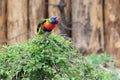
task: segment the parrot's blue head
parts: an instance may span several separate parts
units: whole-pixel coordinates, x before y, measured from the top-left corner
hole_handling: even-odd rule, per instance
[[[51,23],[53,24],[57,24],[58,22],[58,20],[56,16],[53,16],[49,19],[51,19]]]

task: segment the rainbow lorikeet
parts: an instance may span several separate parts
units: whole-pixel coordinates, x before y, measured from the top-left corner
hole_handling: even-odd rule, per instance
[[[43,34],[47,32],[51,32],[55,27],[58,22],[58,18],[56,16],[52,16],[52,17],[44,19],[41,19],[37,27],[37,30],[38,34]]]

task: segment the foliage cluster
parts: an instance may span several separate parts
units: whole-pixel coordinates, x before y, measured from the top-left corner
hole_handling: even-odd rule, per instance
[[[0,53],[0,79],[3,80],[117,80],[115,75],[108,73],[99,68],[88,61],[88,60],[93,58],[89,58],[89,57],[85,59],[81,54],[79,54],[72,44],[70,40],[66,40],[64,37],[58,36],[52,34],[47,37],[37,35],[33,40],[31,40],[24,44],[14,44],[16,45],[1,48]],[[104,62],[103,60],[102,62]]]

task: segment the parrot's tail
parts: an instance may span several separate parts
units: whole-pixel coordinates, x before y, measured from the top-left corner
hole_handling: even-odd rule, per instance
[[[38,24],[37,29],[37,31],[38,33],[41,26],[41,24]]]

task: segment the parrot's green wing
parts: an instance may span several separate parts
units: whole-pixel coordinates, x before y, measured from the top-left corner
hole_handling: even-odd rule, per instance
[[[46,19],[41,19],[38,25],[37,26],[37,32],[41,31],[40,30],[41,25],[45,22],[46,22]]]

